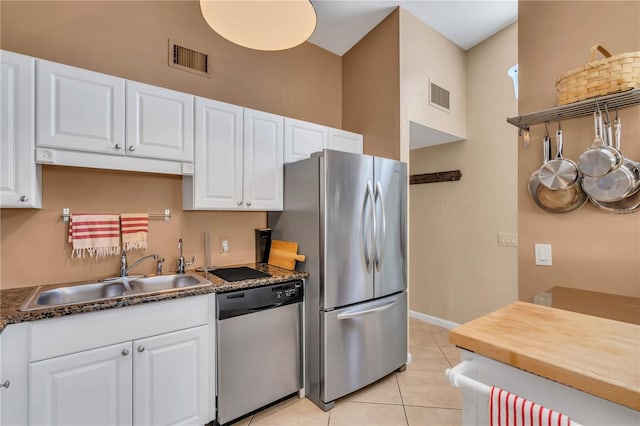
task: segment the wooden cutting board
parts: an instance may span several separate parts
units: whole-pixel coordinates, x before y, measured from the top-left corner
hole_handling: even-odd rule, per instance
[[[272,240],[271,245],[268,262],[268,264],[290,270],[295,270],[296,261],[304,261],[306,256],[297,254],[298,248],[298,242],[292,242],[276,240]]]

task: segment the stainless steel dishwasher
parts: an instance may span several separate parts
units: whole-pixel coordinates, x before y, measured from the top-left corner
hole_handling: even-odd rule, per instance
[[[261,287],[230,292],[217,295],[217,409],[216,420],[218,424],[225,424],[282,398],[297,392],[302,388],[302,311],[303,289],[302,281],[298,280]]]

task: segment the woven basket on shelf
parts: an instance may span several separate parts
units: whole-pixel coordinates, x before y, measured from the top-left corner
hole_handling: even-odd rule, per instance
[[[624,53],[612,56],[601,44],[590,47],[591,59],[589,63],[582,67],[570,71],[560,76],[556,82],[556,88],[558,99],[558,105],[563,105],[591,98],[624,91],[640,87],[640,51]],[[598,50],[604,55],[606,59],[596,60]]]

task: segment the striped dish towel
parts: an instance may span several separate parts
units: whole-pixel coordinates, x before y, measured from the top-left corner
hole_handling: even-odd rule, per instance
[[[120,251],[120,237],[119,216],[107,214],[73,214],[70,216],[68,240],[72,245],[73,250],[71,256],[78,258],[87,256],[91,257],[102,258],[113,255],[118,255]]]
[[[126,251],[137,249],[147,249],[148,221],[148,214],[141,213],[120,214],[123,247]]]
[[[490,426],[581,426],[576,423],[571,421],[569,417],[536,404],[497,387],[493,386],[490,393],[489,406]]]

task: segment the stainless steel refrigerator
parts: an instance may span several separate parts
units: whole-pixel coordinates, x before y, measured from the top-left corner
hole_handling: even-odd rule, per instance
[[[306,261],[297,263],[297,269],[309,272],[305,293],[305,390],[308,398],[325,410],[332,408],[335,400],[367,385],[404,366],[407,360],[407,247],[406,232],[407,210],[407,164],[394,160],[329,150],[325,150],[307,159],[284,165],[284,212],[269,212],[268,219],[274,239],[299,242],[299,252],[306,255]]]

